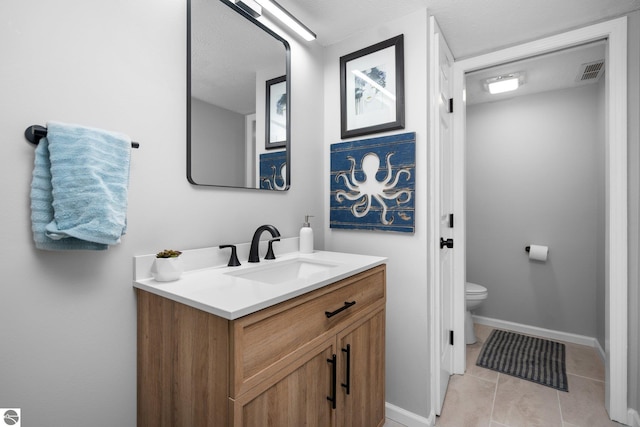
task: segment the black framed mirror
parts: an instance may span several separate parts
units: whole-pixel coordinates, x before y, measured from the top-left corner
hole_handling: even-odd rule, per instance
[[[281,191],[290,188],[290,50],[288,42],[228,0],[187,0],[187,179],[193,184],[197,185],[260,189]]]

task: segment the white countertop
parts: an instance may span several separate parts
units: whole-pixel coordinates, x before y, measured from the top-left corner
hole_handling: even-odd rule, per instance
[[[277,255],[277,260],[267,260],[261,259],[260,263],[243,262],[239,267],[216,266],[185,271],[179,280],[169,282],[159,282],[139,272],[140,267],[136,266],[134,287],[147,291],[230,320],[238,318],[298,296],[385,263],[387,258],[382,257],[323,251],[316,251],[310,255],[293,252]],[[267,269],[278,264],[293,263],[297,260],[305,260],[313,263],[330,265],[331,267],[302,278],[296,278],[273,284],[241,277],[242,273],[248,273],[252,270]],[[148,265],[148,256],[135,258],[141,265]],[[145,258],[139,262],[138,258]]]

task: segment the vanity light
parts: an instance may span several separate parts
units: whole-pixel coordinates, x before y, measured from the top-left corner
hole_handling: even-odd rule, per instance
[[[522,82],[521,79],[524,76],[520,73],[510,73],[512,74],[503,75],[491,78],[485,81],[485,87],[489,92],[491,94],[496,94],[515,90],[519,87]]]
[[[254,0],[263,8],[302,37],[307,41],[311,41],[316,39],[316,35],[303,24],[283,8],[275,0]]]

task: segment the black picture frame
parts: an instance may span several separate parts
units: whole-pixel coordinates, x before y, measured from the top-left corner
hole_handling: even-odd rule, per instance
[[[341,115],[341,139],[405,128],[404,67],[404,36],[401,34],[397,36],[352,53],[340,58],[340,93]]]
[[[286,76],[281,76],[266,81],[266,85],[265,96],[266,100],[265,119],[265,149],[269,150],[280,148],[286,148],[288,136],[287,133],[287,87]]]

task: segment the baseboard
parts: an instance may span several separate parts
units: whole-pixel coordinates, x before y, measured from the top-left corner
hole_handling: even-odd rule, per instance
[[[534,335],[539,337],[567,342],[591,347],[595,348],[604,362],[605,356],[604,351],[596,338],[575,334],[557,331],[506,321],[480,316],[472,315],[474,322],[480,324],[530,335]]]
[[[436,416],[433,410],[427,419],[423,417],[386,402],[385,407],[385,413],[386,417],[396,422],[408,427],[435,427]]]
[[[628,420],[627,424],[632,427],[640,427],[640,416],[638,412],[636,410],[632,409],[628,409]]]

